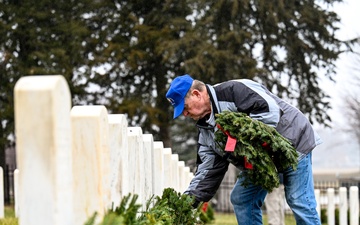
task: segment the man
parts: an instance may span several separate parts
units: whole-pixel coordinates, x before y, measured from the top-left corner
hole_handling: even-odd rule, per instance
[[[226,172],[230,161],[245,173],[246,173],[242,166],[242,160],[230,157],[216,146],[214,134],[217,130],[215,119],[215,114],[220,113],[225,110],[245,113],[251,117],[275,128],[280,134],[289,139],[296,149],[299,155],[297,168],[295,172],[291,167],[283,171],[285,192],[285,196],[288,204],[293,211],[298,225],[320,225],[320,220],[317,212],[313,184],[311,158],[311,152],[321,141],[304,115],[297,109],[271,93],[262,85],[250,80],[232,80],[212,86],[197,80],[186,74],[175,78],[172,82],[166,96],[174,108],[174,119],[182,114],[195,120],[199,130],[198,149],[198,158],[201,160],[194,177],[185,193],[194,196],[197,202],[208,202],[215,194]],[[239,178],[233,188],[230,198],[239,225],[262,225],[262,214],[261,210],[267,191],[258,186],[252,185],[242,186],[243,178]]]

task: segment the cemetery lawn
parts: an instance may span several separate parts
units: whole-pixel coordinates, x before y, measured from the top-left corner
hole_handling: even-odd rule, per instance
[[[214,216],[215,220],[210,224],[213,225],[237,225],[237,222],[234,214],[226,213],[218,213],[214,212]],[[285,225],[296,225],[296,223],[294,217],[291,215],[286,215],[285,218]],[[267,221],[267,217],[265,214],[263,217],[263,223],[264,225],[268,225]]]
[[[0,219],[0,225],[18,225],[18,220],[19,219],[15,218],[15,214],[13,206],[5,206],[4,211],[5,217],[6,218]]]

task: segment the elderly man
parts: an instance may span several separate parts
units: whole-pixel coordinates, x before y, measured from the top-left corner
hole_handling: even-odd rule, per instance
[[[242,112],[257,120],[275,128],[283,136],[291,141],[299,154],[297,169],[288,168],[283,172],[286,201],[293,211],[298,225],[320,225],[320,220],[316,208],[316,202],[314,192],[312,172],[311,152],[321,141],[306,117],[297,109],[276,96],[260,84],[247,79],[237,80],[232,80],[215,85],[207,85],[186,74],[175,78],[172,82],[166,96],[174,108],[174,119],[182,114],[195,120],[199,130],[198,149],[198,155],[201,160],[194,177],[185,193],[194,196],[197,202],[207,202],[214,196],[226,172],[230,161],[244,173],[245,171],[242,159],[225,157],[224,153],[215,143],[214,134],[217,130],[215,119],[215,114],[225,111]],[[256,185],[247,185],[245,188],[242,184],[244,178],[242,177],[237,180],[230,197],[239,225],[262,225],[262,214],[261,210],[267,191]]]

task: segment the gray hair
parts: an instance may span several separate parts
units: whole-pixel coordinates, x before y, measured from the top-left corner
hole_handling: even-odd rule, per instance
[[[201,92],[206,88],[205,83],[201,81],[197,80],[194,80],[191,87],[188,92],[186,96],[187,97],[189,96],[192,90],[196,89],[200,91]]]

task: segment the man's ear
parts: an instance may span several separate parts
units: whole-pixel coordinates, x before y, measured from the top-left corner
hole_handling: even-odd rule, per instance
[[[197,89],[193,89],[192,91],[192,95],[198,98],[202,97],[201,96],[201,92],[198,90]]]

